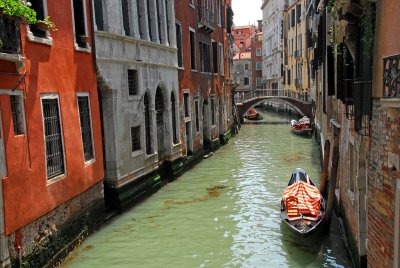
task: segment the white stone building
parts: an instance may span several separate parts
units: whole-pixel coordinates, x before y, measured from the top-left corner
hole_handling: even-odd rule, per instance
[[[263,0],[261,8],[263,12],[263,30],[262,28],[263,36],[263,79],[264,87],[278,89],[284,88],[282,84],[283,79],[282,75],[283,71],[282,59],[283,33],[283,22],[284,0]]]
[[[98,84],[101,98],[105,167],[105,201],[118,207],[122,207],[148,190],[160,186],[160,170],[169,164],[181,160],[181,145],[179,135],[179,89],[174,4],[174,0],[99,0],[93,2],[94,8],[94,19]]]

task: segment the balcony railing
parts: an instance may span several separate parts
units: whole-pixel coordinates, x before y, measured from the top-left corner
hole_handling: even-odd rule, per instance
[[[395,55],[383,58],[383,97],[386,98],[399,98],[400,96],[400,54],[396,55]]]
[[[10,17],[4,16],[0,16],[0,52],[10,54],[22,54],[21,43],[20,22],[16,19]]]
[[[215,21],[214,14],[210,9],[203,5],[202,6],[199,2],[198,9],[198,26],[199,28],[204,27],[206,30],[211,32],[214,31],[215,27],[214,28]]]

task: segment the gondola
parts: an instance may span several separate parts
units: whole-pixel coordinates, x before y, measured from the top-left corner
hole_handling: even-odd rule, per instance
[[[326,207],[324,199],[304,170],[300,168],[296,168],[293,172],[287,187],[282,196],[280,209],[281,211],[281,218],[295,234],[299,235],[304,237],[310,235],[319,229],[322,225],[324,219]]]
[[[312,128],[310,123],[310,119],[308,117],[304,116],[304,117],[299,120],[300,121],[292,120],[291,121],[290,126],[293,133],[300,135],[306,135],[310,136],[312,132]]]
[[[248,113],[244,115],[244,118],[248,120],[262,120],[263,118],[263,116],[255,111],[254,108],[251,108]]]

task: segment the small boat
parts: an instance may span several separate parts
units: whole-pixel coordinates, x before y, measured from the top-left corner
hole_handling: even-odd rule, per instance
[[[263,116],[256,112],[254,108],[251,108],[248,113],[244,115],[244,118],[248,120],[262,120],[263,118]]]
[[[299,135],[311,135],[312,131],[310,120],[306,115],[298,121],[292,119],[290,124],[292,132],[293,132]]]
[[[321,226],[324,219],[326,207],[325,201],[319,191],[304,170],[300,168],[296,168],[293,172],[287,187],[282,196],[280,209],[281,211],[281,218],[289,227],[293,232],[301,236],[307,236],[313,233]]]

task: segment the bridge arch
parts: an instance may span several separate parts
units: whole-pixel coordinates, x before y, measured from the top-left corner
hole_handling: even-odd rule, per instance
[[[277,101],[286,104],[292,108],[300,114],[300,115],[309,117],[313,121],[314,117],[313,112],[313,103],[310,101],[305,101],[298,99],[296,94],[292,96],[284,90],[259,90],[261,91],[253,92],[249,93],[236,100],[236,104],[238,111],[239,116],[243,117],[248,111],[248,110],[256,105],[266,101]]]

